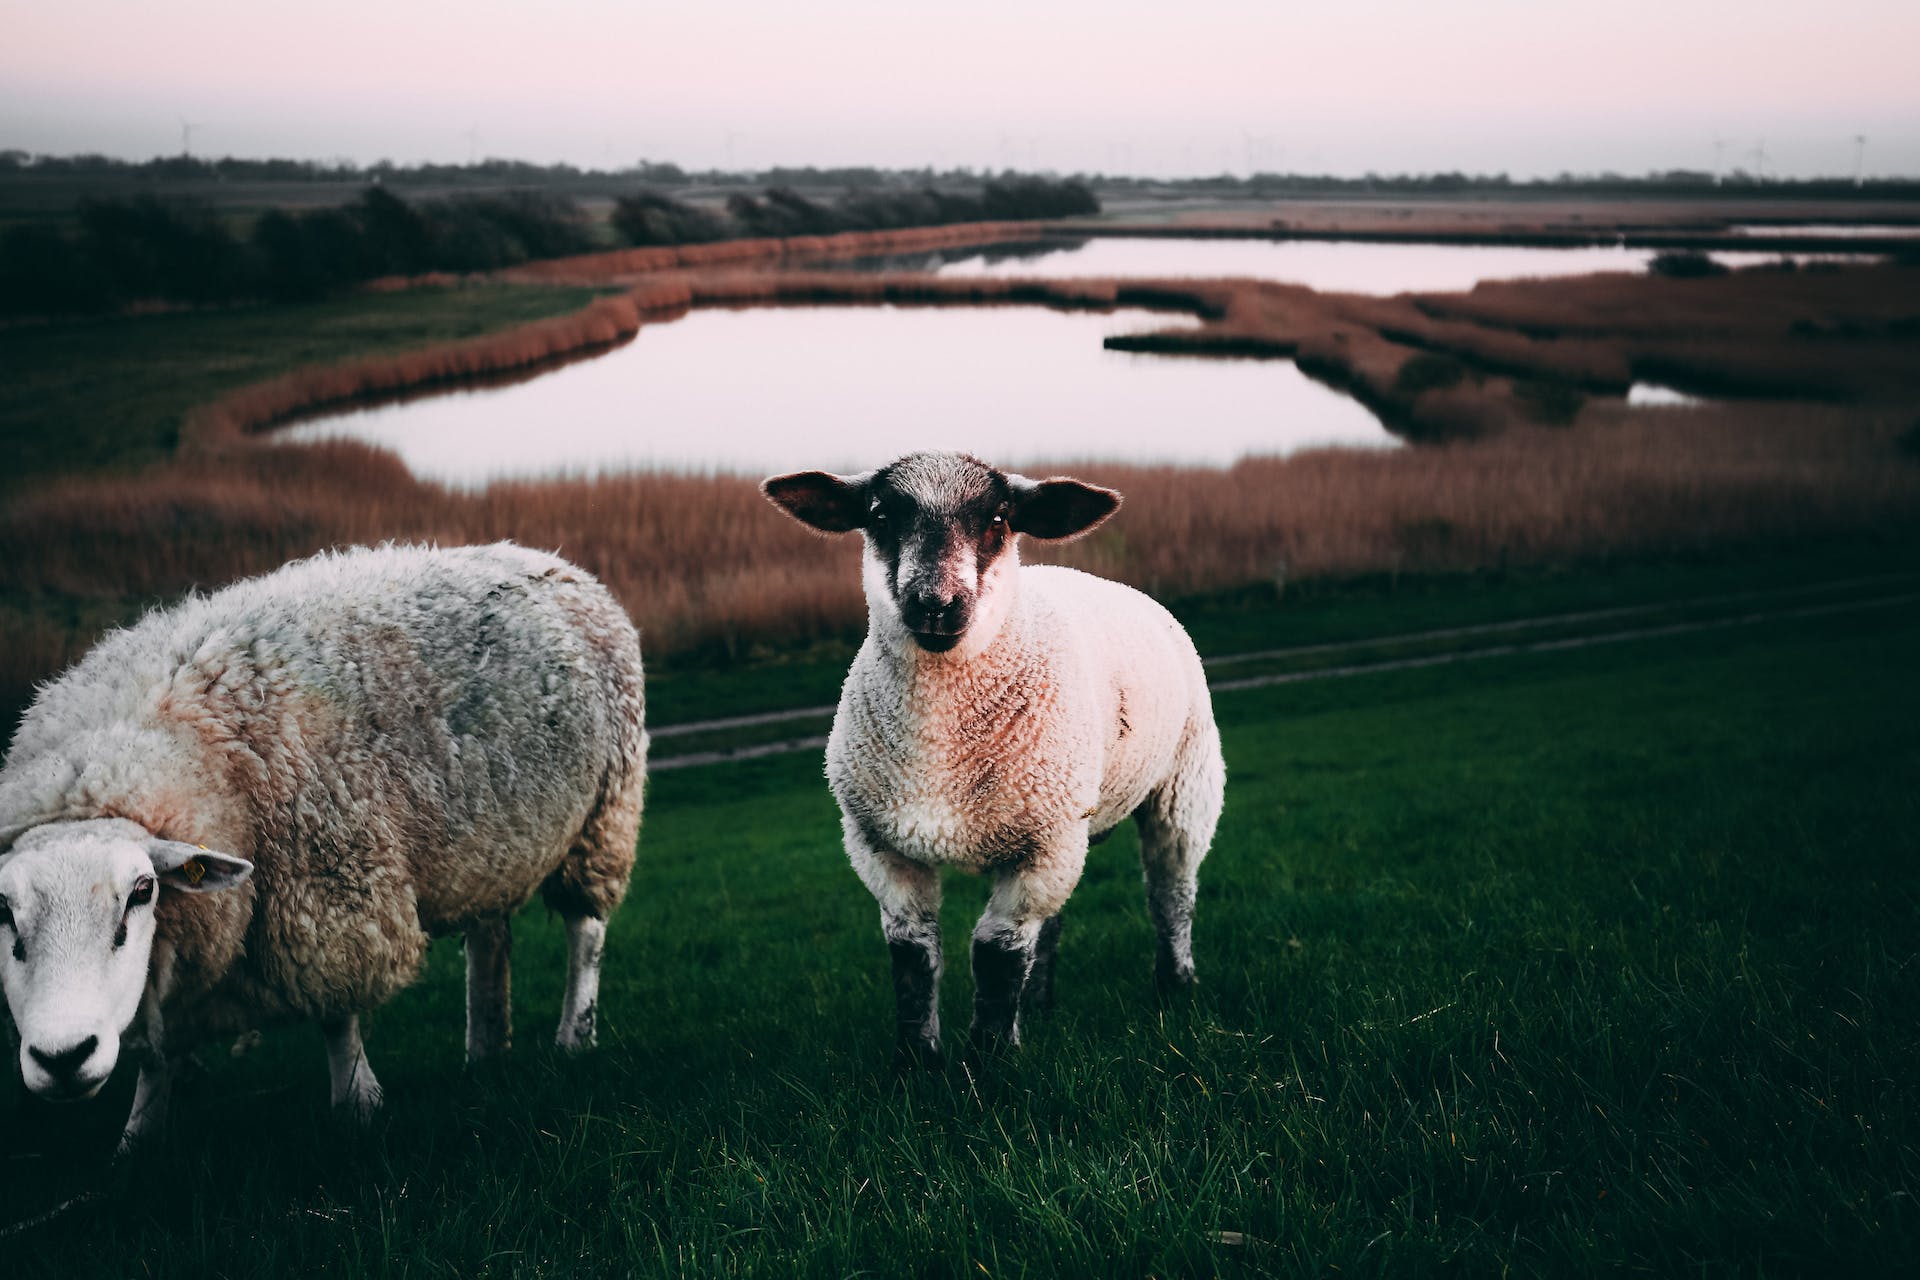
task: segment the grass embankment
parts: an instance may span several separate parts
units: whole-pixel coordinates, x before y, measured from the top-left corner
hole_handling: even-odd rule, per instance
[[[171,1144],[124,1168],[106,1163],[129,1085],[77,1110],[31,1106],[11,1125],[0,1180],[0,1227],[92,1195],[5,1242],[19,1274],[528,1274],[570,1270],[657,1274],[1415,1274],[1896,1273],[1920,1242],[1912,1186],[1920,1171],[1920,998],[1915,992],[1920,687],[1910,678],[1920,607],[1906,606],[1638,643],[1219,696],[1230,779],[1226,816],[1202,879],[1197,1002],[1162,1011],[1150,999],[1150,941],[1130,830],[1095,851],[1068,913],[1057,1012],[1013,1061],[896,1084],[889,1078],[890,990],[871,900],[843,862],[836,817],[813,756],[663,775],[654,781],[633,894],[611,930],[600,1053],[572,1063],[545,1049],[562,980],[562,931],[538,911],[516,922],[518,1052],[497,1069],[461,1074],[461,953],[440,943],[422,984],[370,1020],[368,1046],[392,1115],[366,1140],[329,1129],[318,1036],[288,1029],[241,1062],[210,1046],[207,1074],[177,1099]],[[1215,601],[1195,623],[1230,637],[1342,638],[1499,620],[1540,608],[1801,585],[1859,573],[1850,552],[1613,578],[1562,576],[1524,585],[1430,584],[1415,596]],[[964,943],[985,885],[952,879],[946,911],[948,1024],[963,1022],[969,986]],[[1910,554],[1881,553],[1871,568],[1914,567]]]
[[[537,288],[486,286],[359,296],[309,305],[269,305],[109,318],[0,328],[0,346],[7,375],[0,383],[0,445],[7,462],[0,470],[0,497],[43,486],[53,477],[68,473],[131,473],[174,454],[187,411],[238,388],[309,366],[354,360],[376,353],[436,346],[577,311],[595,298],[594,289],[559,285]]]

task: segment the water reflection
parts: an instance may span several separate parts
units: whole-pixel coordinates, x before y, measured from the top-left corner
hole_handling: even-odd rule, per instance
[[[418,475],[474,486],[493,478],[585,474],[644,468],[758,474],[811,467],[857,470],[914,448],[957,447],[1012,466],[1085,458],[1221,466],[1250,454],[1282,454],[1317,445],[1391,447],[1396,442],[1365,407],[1303,376],[1288,362],[1171,359],[1106,351],[1104,335],[1178,323],[1162,313],[1060,313],[1039,308],[808,307],[697,311],[673,323],[647,326],[624,347],[525,382],[495,390],[456,390],[407,403],[366,408],[287,427],[282,438],[301,441],[348,436],[395,449]]]
[[[860,260],[848,264],[852,269],[929,271],[943,275],[1027,276],[1053,278],[1090,277],[1242,277],[1302,284],[1320,291],[1388,295],[1405,292],[1460,292],[1486,281],[1583,275],[1601,272],[1644,273],[1655,250],[1614,246],[1547,248],[1516,246],[1164,237],[1102,237],[1079,241],[1065,239],[1024,244],[1004,257],[978,248]],[[1844,260],[1844,256],[1735,251],[1711,255],[1736,269],[1793,257],[1796,261],[1822,257]]]
[[[1630,386],[1626,399],[1627,405],[1637,407],[1696,407],[1707,404],[1707,400],[1665,385],[1643,382],[1635,382]]]

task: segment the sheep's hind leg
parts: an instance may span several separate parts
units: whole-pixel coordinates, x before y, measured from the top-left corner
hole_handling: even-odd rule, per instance
[[[598,992],[607,923],[625,896],[635,858],[645,778],[641,760],[617,791],[605,797],[567,856],[543,884],[544,901],[565,920],[568,940],[567,986],[554,1043],[564,1051],[577,1054],[597,1045]]]
[[[1155,977],[1157,986],[1166,994],[1190,990],[1196,983],[1191,937],[1197,890],[1197,868],[1207,852],[1219,816],[1224,779],[1217,738],[1209,725],[1204,733],[1191,735],[1172,778],[1151,794],[1134,815],[1140,836],[1141,856],[1149,910],[1156,933]]]
[[[597,999],[606,928],[605,921],[597,917],[582,915],[567,918],[568,958],[567,985],[556,1043],[567,1052],[580,1052],[594,1047],[597,1041]]]
[[[356,1015],[349,1016],[321,1024],[325,1038],[331,1083],[331,1102],[337,1113],[343,1114],[363,1125],[371,1121],[383,1104],[383,1092],[366,1059]]]
[[[482,918],[469,927],[465,934],[467,1023],[466,1036],[466,1058],[470,1064],[507,1051],[511,1042],[511,923],[508,917],[501,915]]]

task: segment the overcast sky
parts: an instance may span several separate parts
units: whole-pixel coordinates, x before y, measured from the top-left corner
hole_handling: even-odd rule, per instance
[[[1608,0],[1317,0],[1310,4],[1214,0],[1044,0],[617,3],[609,0],[0,0],[0,146],[55,153],[95,151],[136,158],[180,152],[184,119],[196,154],[453,161],[491,155],[602,166],[666,159],[691,167],[858,164],[1186,174],[1263,169],[1344,173],[1458,170],[1530,174],[1713,166],[1749,167],[1763,139],[1770,175],[1852,174],[1860,134],[1867,174],[1920,174],[1920,0]]]

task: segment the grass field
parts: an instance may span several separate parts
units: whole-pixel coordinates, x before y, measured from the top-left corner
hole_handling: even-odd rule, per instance
[[[894,1081],[887,963],[871,901],[845,865],[817,755],[660,774],[653,785],[632,897],[612,928],[599,1053],[567,1062],[547,1048],[561,980],[560,928],[535,911],[518,920],[518,1052],[497,1068],[462,1072],[458,944],[437,945],[426,981],[370,1020],[368,1044],[391,1114],[366,1137],[330,1126],[318,1034],[286,1028],[242,1061],[210,1045],[207,1073],[178,1098],[170,1143],[122,1167],[106,1162],[129,1086],[78,1110],[26,1105],[0,1154],[0,1246],[9,1274],[775,1275],[1900,1273],[1920,1241],[1916,872],[1912,834],[1920,817],[1920,605],[1906,604],[1594,648],[1225,694],[1218,701],[1230,771],[1227,814],[1202,878],[1196,1002],[1163,1009],[1150,996],[1150,939],[1130,831],[1097,850],[1068,912],[1058,1009],[1016,1059]],[[1589,604],[1788,586],[1920,566],[1909,551],[1842,549],[1769,562],[1272,600],[1230,599],[1188,610],[1208,647],[1407,632]],[[949,881],[947,1021],[965,1020],[967,934],[985,886]],[[740,677],[774,689],[778,670]]]
[[[275,304],[16,326],[0,329],[0,360],[9,372],[0,382],[0,444],[8,463],[0,472],[0,496],[66,472],[133,471],[172,454],[185,412],[230,390],[301,367],[456,340],[579,309],[595,295],[582,287],[476,287],[359,295],[308,305]]]

